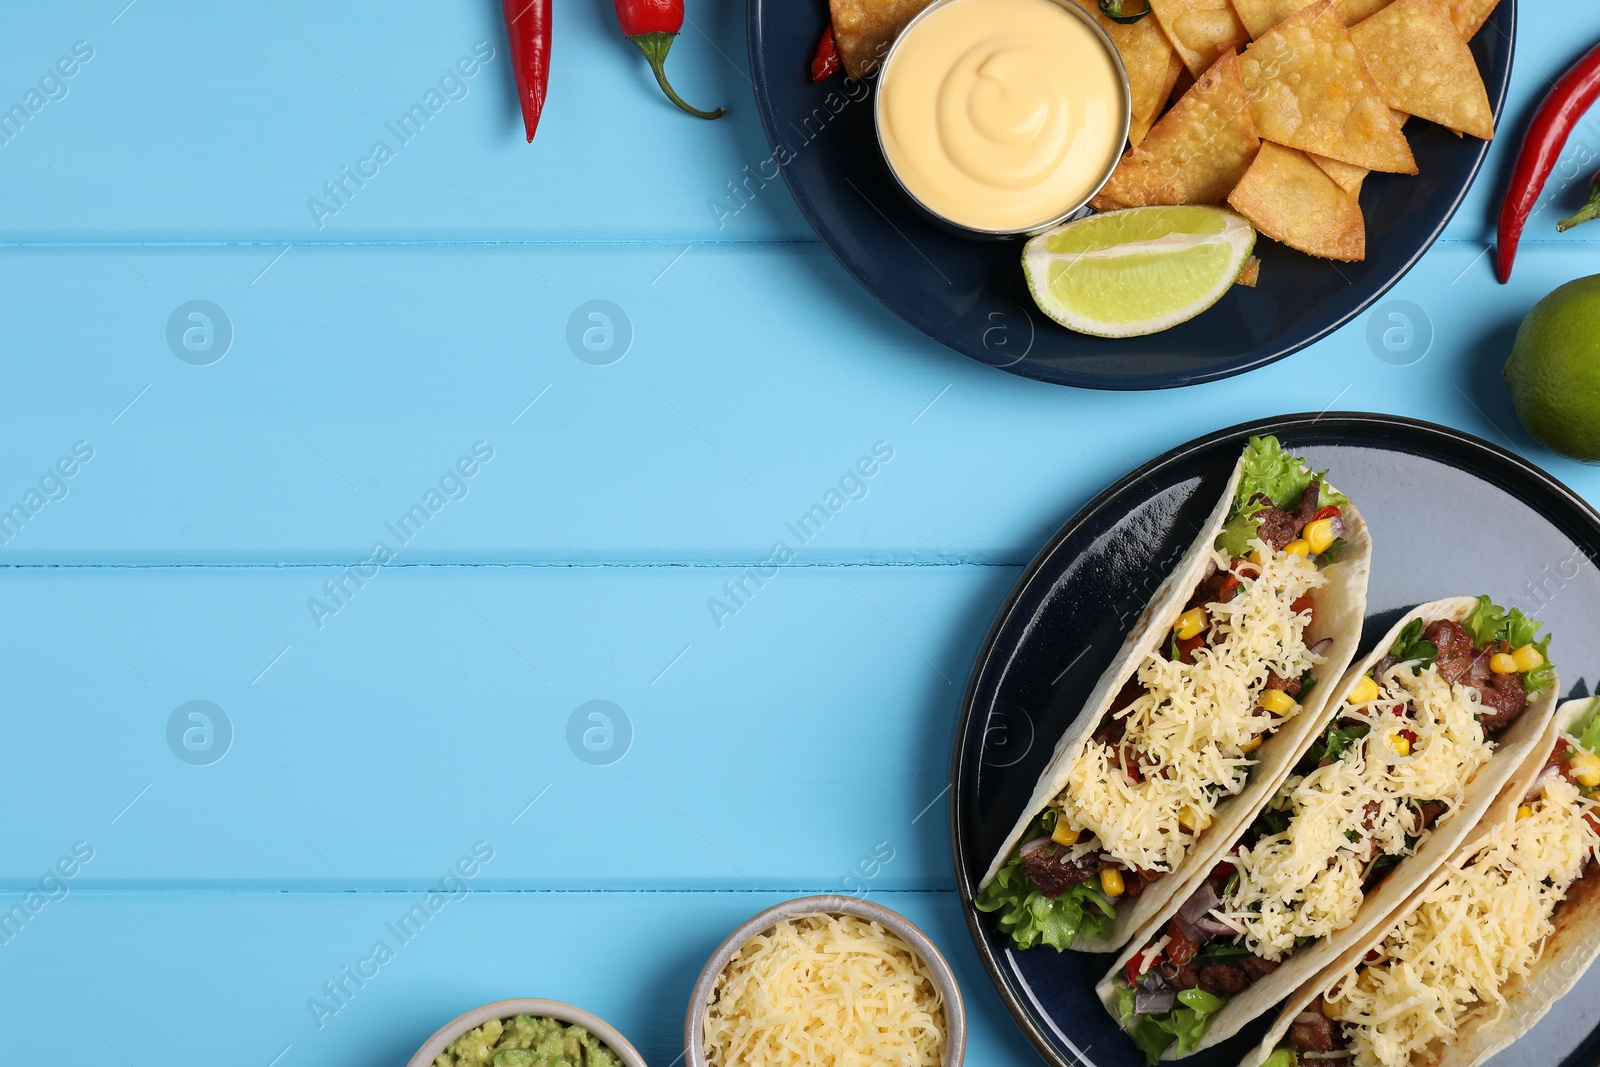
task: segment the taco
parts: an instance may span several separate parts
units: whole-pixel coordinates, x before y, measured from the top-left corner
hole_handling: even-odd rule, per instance
[[[1343,956],[1348,947],[1382,924],[1468,838],[1498,794],[1539,745],[1554,711],[1557,689],[1547,638],[1535,639],[1539,626],[1515,609],[1504,611],[1486,597],[1440,600],[1410,612],[1339,684],[1319,735],[1249,825],[1212,858],[1211,869],[1195,872],[1096,989],[1103,1002],[1151,1061],[1180,1058],[1222,1040]]]
[[[1528,1031],[1573,986],[1600,952],[1600,865],[1600,701],[1593,698],[1563,703],[1541,744],[1497,800],[1469,842],[1372,936],[1348,949],[1341,959],[1290,998],[1262,1045],[1243,1061],[1242,1067],[1288,1067],[1330,1061],[1332,1067],[1476,1067]]]
[[[1164,905],[1189,864],[1207,868],[1210,856],[1248,822],[1320,727],[1322,709],[1355,652],[1362,624],[1371,551],[1367,528],[1354,504],[1271,437],[1252,437],[1200,534],[1165,580],[1062,737],[1021,818],[982,879],[975,906],[998,914],[998,927],[1020,949],[1044,943],[1058,950],[1110,951],[1120,946]]]

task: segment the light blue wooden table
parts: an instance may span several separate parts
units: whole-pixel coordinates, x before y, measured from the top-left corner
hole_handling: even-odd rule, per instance
[[[727,184],[769,153],[754,113],[738,0],[695,2],[671,66],[685,97],[729,106],[726,120],[704,124],[670,110],[603,2],[560,2],[549,109],[534,146],[521,142],[497,2],[317,5],[305,0],[96,0],[0,10],[0,105],[25,108],[0,135],[1,520],[0,908],[24,907],[0,935],[0,1062],[365,1067],[400,1064],[430,1031],[469,1006],[512,995],[566,998],[610,1018],[660,1067],[673,1063],[692,977],[727,929],[768,903],[812,891],[862,891],[914,918],[950,953],[967,988],[973,1064],[1033,1061],[973,956],[951,886],[945,800],[949,738],[966,672],[993,613],[1037,546],[1082,503],[1134,465],[1193,436],[1253,417],[1325,408],[1393,411],[1455,425],[1516,449],[1598,502],[1600,473],[1550,456],[1524,437],[1497,377],[1513,329],[1528,306],[1559,282],[1600,269],[1600,229],[1555,239],[1551,225],[1600,163],[1600,117],[1581,130],[1509,288],[1491,280],[1487,220],[1521,121],[1547,82],[1600,35],[1600,9],[1526,7],[1505,141],[1448,234],[1391,296],[1421,307],[1427,320],[1409,351],[1373,348],[1368,315],[1312,349],[1244,378],[1169,394],[1091,395],[1010,377],[940,350],[873,303],[817,244],[779,183],[734,212]],[[620,308],[607,352],[568,344],[596,299]],[[837,488],[846,504],[803,544],[786,526]],[[795,554],[761,582],[748,577],[781,541]],[[389,128],[421,102],[428,116],[402,140]],[[874,477],[840,481],[876,450]]]

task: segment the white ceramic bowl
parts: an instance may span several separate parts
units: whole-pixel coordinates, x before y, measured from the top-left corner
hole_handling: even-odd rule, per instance
[[[965,1018],[962,994],[951,967],[932,941],[914,924],[889,908],[853,896],[823,895],[792,899],[758,913],[734,930],[711,955],[693,988],[686,1017],[684,1035],[687,1067],[708,1067],[702,1040],[704,1016],[716,981],[732,958],[750,939],[789,919],[812,914],[850,915],[876,922],[897,934],[922,957],[943,1000],[945,1019],[945,1067],[962,1067],[965,1049]]]
[[[409,1061],[407,1067],[431,1067],[436,1057],[457,1037],[493,1019],[508,1019],[517,1015],[544,1017],[583,1027],[616,1053],[627,1067],[647,1067],[646,1062],[633,1046],[615,1029],[597,1016],[569,1004],[551,1000],[523,998],[504,1000],[473,1009],[444,1025],[428,1039]]]

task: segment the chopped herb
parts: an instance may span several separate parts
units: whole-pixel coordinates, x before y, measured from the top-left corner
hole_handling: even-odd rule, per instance
[[[1349,543],[1342,537],[1336,537],[1327,550],[1313,559],[1318,566],[1322,566],[1337,562],[1342,556]]]
[[[1432,663],[1438,654],[1437,646],[1431,642],[1420,639],[1425,625],[1421,618],[1413,620],[1404,627],[1391,649],[1389,654],[1401,661],[1419,661],[1424,668]]]
[[[1206,966],[1217,963],[1240,958],[1250,955],[1248,947],[1242,944],[1236,944],[1229,942],[1212,942],[1203,948],[1196,956],[1193,961],[1196,966]]]
[[[1322,759],[1339,760],[1347,752],[1355,741],[1366,736],[1370,731],[1370,724],[1358,722],[1346,727],[1339,727],[1336,722],[1329,727],[1318,744],[1312,748],[1307,757],[1310,762],[1319,763]]]

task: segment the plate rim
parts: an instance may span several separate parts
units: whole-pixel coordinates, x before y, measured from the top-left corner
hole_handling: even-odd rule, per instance
[[[1324,339],[1364,313],[1402,281],[1438,241],[1479,178],[1494,141],[1480,141],[1469,171],[1439,222],[1412,254],[1388,279],[1346,313],[1315,332],[1292,343],[1231,360],[1211,369],[1156,374],[1120,375],[1062,370],[1028,361],[1027,356],[1003,365],[984,358],[977,347],[965,339],[939,335],[928,325],[910,318],[896,303],[891,303],[832,235],[816,211],[812,199],[794,179],[786,162],[777,164],[792,198],[816,237],[860,287],[897,318],[941,346],[995,370],[1051,384],[1108,391],[1154,391],[1203,384],[1237,376],[1282,360]],[[762,60],[763,14],[769,3],[792,3],[796,0],[748,0],[746,23],[746,44],[752,87],[764,135],[776,161],[779,142],[775,136],[777,117],[768,86],[768,67]],[[1497,137],[1515,69],[1518,0],[1502,0],[1490,20],[1504,17],[1509,24],[1497,28],[1505,36],[1508,57],[1504,76],[1498,86],[1487,86]]]
[[[1600,543],[1600,510],[1554,476],[1518,454],[1461,429],[1410,417],[1375,412],[1348,411],[1319,413],[1304,412],[1251,420],[1206,433],[1180,444],[1139,465],[1082,505],[1051,537],[1027,565],[997,611],[977,653],[963,693],[952,738],[948,816],[949,844],[957,896],[965,924],[985,973],[1009,1015],[1039,1054],[1054,1067],[1085,1067],[1062,1057],[1013,991],[986,936],[973,901],[975,886],[967,874],[968,850],[962,835],[963,798],[968,778],[963,765],[972,732],[974,703],[980,680],[996,657],[996,640],[1013,615],[1022,597],[1062,547],[1098,518],[1109,504],[1151,475],[1230,438],[1242,440],[1255,433],[1288,433],[1321,425],[1326,429],[1400,430],[1431,438],[1443,447],[1463,448],[1493,462],[1509,464],[1516,477],[1537,483],[1530,492],[1553,494],[1585,520],[1595,541]],[[1589,1046],[1600,1044],[1600,1025],[1562,1064],[1566,1067]]]

